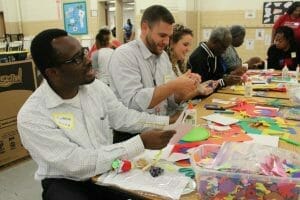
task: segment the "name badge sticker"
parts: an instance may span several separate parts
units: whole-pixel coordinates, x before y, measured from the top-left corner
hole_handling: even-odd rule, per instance
[[[291,58],[296,58],[296,52],[291,52]]]
[[[52,113],[52,115],[53,119],[57,126],[61,127],[59,128],[68,129],[73,129],[74,127],[74,115],[71,113]]]

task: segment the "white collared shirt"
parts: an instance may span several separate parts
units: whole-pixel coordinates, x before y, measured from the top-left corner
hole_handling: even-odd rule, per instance
[[[131,132],[137,132],[152,127],[158,127],[157,125],[165,125],[169,123],[169,118],[142,113],[126,108],[115,96],[108,86],[96,79],[93,83],[81,86],[77,96],[70,100],[64,100],[53,91],[46,81],[30,96],[21,109],[18,114],[18,129],[23,145],[30,153],[32,157],[38,164],[38,169],[34,177],[39,180],[46,178],[67,178],[75,180],[84,180],[107,171],[111,169],[111,163],[118,158],[131,158],[145,150],[139,135],[122,143],[112,144],[113,137],[111,128],[122,131]]]
[[[114,51],[109,67],[109,71],[111,78],[111,87],[119,99],[128,107],[140,111],[144,111],[161,115],[167,115],[176,109],[178,105],[175,102],[174,95],[172,95],[163,101],[153,109],[148,109],[153,96],[155,86],[161,85],[172,79],[177,78],[173,71],[171,63],[166,52],[164,52],[158,56],[151,53],[141,39],[137,39],[121,46]]]
[[[102,48],[97,51],[98,55],[98,61],[97,59],[98,65],[98,71],[97,78],[102,81],[108,85],[110,84],[110,76],[108,70],[108,65],[110,61],[112,55],[114,51],[112,48],[110,48],[106,47],[108,48]]]

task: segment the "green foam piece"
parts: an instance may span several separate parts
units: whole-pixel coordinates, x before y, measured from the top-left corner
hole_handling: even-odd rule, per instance
[[[208,130],[204,128],[198,127],[197,128],[193,128],[191,131],[184,135],[181,139],[181,141],[190,142],[206,140],[209,136],[210,135]]]

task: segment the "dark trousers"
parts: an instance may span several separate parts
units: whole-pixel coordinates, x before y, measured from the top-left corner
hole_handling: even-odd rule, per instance
[[[43,200],[128,200],[126,199],[136,200],[147,199],[131,193],[125,191],[110,187],[101,186],[97,185],[91,181],[75,181],[67,179],[56,179],[50,178],[52,179],[46,179],[42,180],[42,184],[43,192],[42,194]]]
[[[114,130],[113,133],[113,143],[117,143],[125,141],[139,134],[139,133],[134,134],[125,132],[122,132]]]

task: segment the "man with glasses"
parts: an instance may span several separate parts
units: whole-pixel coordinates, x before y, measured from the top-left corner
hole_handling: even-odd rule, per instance
[[[97,186],[89,180],[91,177],[109,171],[114,159],[129,159],[148,149],[160,149],[166,146],[175,131],[149,130],[143,132],[138,136],[124,142],[113,145],[111,128],[123,131],[142,131],[156,125],[161,126],[169,124],[169,117],[151,115],[126,108],[114,95],[112,91],[103,83],[95,78],[95,72],[87,55],[86,49],[82,48],[78,40],[68,35],[64,30],[56,29],[48,29],[38,34],[33,40],[31,46],[31,54],[36,65],[46,80],[41,85],[27,100],[19,112],[18,117],[18,129],[23,144],[38,165],[38,169],[35,174],[35,179],[42,180],[43,194],[43,200],[65,200],[112,199],[126,199],[134,197],[114,190],[110,188]]]
[[[223,27],[218,27],[212,31],[209,40],[206,42],[201,42],[198,47],[194,51],[189,58],[188,63],[188,67],[193,71],[191,72],[197,73],[201,75],[202,81],[213,80],[218,80],[220,88],[228,85],[232,85],[241,82],[241,75],[246,72],[244,68],[232,71],[229,75],[225,75],[226,71],[226,65],[223,60],[221,56],[226,50],[232,42],[232,37],[230,32],[227,28]]]
[[[169,43],[170,36],[172,35],[173,29],[174,18],[168,9],[159,5],[154,5],[147,8],[144,12],[141,21],[141,33],[140,38],[119,47],[113,54],[109,67],[109,71],[111,78],[111,87],[119,99],[128,107],[139,111],[143,111],[159,115],[171,115],[173,120],[177,120],[178,113],[174,112],[177,108],[179,103],[188,95],[195,90],[199,82],[201,81],[199,75],[188,72],[182,75],[177,78],[172,69],[172,66],[167,54],[164,50]],[[115,143],[127,138],[120,137],[125,133],[116,133]],[[133,135],[129,134],[126,136],[130,137]]]

